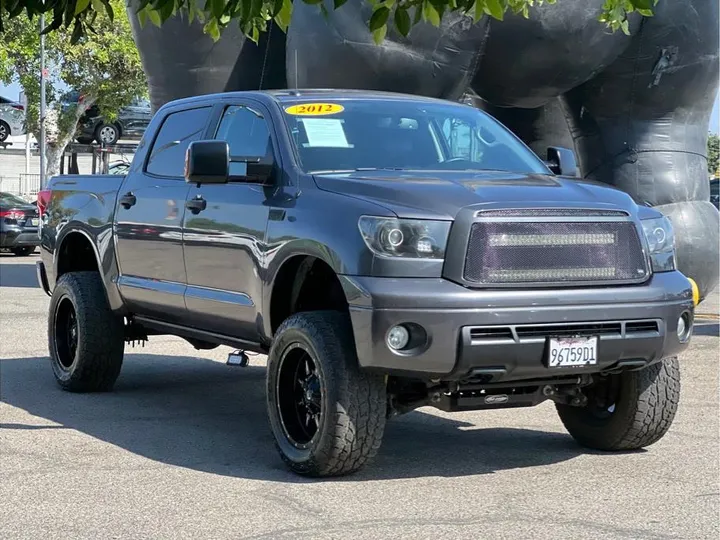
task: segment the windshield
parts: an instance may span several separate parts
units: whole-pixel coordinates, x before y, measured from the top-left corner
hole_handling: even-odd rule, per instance
[[[548,170],[540,159],[497,121],[485,113],[469,106],[406,100],[343,100],[328,102],[284,102],[282,106],[301,167],[306,172],[338,171],[364,169],[449,170],[497,170],[515,172],[549,174]]]
[[[28,202],[21,198],[9,193],[5,192],[0,192],[0,204],[7,205],[20,205],[24,206],[29,204]]]

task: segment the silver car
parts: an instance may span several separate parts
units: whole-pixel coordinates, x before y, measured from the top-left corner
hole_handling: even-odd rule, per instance
[[[4,97],[0,96],[0,143],[4,142],[11,136],[16,136],[25,134],[26,127],[24,106],[18,102],[9,99]]]

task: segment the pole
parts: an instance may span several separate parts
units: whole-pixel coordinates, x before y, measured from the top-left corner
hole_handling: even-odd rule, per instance
[[[46,185],[45,178],[45,165],[46,157],[45,153],[46,143],[45,123],[46,109],[46,84],[45,61],[45,36],[41,34],[40,39],[40,61],[41,73],[40,96],[40,139],[39,143],[40,161],[40,190],[44,189]],[[44,13],[40,13],[40,29],[43,30],[45,26],[45,20]]]

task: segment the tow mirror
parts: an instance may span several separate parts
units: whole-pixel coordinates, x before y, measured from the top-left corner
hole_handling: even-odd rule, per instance
[[[266,156],[261,158],[233,157],[230,158],[230,181],[239,182],[245,182],[266,185],[272,182],[274,167],[274,159],[271,153]]]
[[[229,174],[229,150],[227,142],[219,140],[206,140],[191,142],[186,152],[185,171],[185,179],[187,183],[200,184],[223,184],[228,182]]]
[[[554,174],[563,176],[576,177],[578,174],[576,159],[573,151],[566,148],[558,147],[549,147],[547,151],[547,161],[545,162],[548,167]]]

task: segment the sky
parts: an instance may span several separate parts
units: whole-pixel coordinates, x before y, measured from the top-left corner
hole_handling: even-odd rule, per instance
[[[711,116],[709,126],[709,131],[717,134],[720,128],[719,124],[720,116],[720,95],[717,95],[714,103],[714,107]],[[0,84],[0,95],[12,99],[18,99],[20,88],[16,83],[8,87]]]

